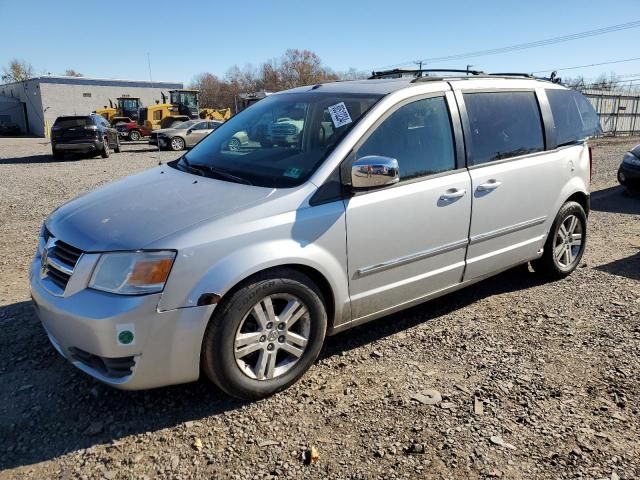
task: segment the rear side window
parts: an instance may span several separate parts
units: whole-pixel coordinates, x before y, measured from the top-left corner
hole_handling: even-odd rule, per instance
[[[470,126],[469,139],[471,160],[473,164],[480,164],[527,154],[544,150],[544,139],[539,108],[534,92],[492,92],[490,93],[472,93],[464,94],[464,99],[469,119]]]
[[[567,145],[594,135],[601,134],[601,129],[599,119],[597,114],[590,102],[580,93],[572,90],[554,89],[548,89],[546,92],[554,120],[557,146]]]
[[[89,117],[69,117],[65,118],[59,118],[55,121],[54,126],[61,128],[69,128],[89,126],[93,125],[92,119]]]
[[[356,158],[372,155],[386,156],[397,159],[400,167],[400,180],[402,181],[455,169],[455,158],[452,131],[447,105],[443,96],[416,101],[403,106],[398,109],[382,122],[357,151]]]

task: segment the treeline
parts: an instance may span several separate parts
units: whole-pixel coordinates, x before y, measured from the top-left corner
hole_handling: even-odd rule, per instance
[[[325,65],[317,54],[309,50],[289,49],[279,58],[270,60],[257,66],[247,65],[243,68],[236,66],[231,67],[223,78],[207,72],[196,75],[189,87],[200,90],[200,106],[210,108],[220,108],[233,107],[236,96],[240,93],[245,93],[263,91],[273,92],[301,86],[342,79],[366,78],[366,74],[352,69],[346,72],[337,73]]]

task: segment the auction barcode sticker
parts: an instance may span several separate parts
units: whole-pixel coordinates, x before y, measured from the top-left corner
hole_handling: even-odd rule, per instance
[[[343,101],[334,105],[329,106],[328,110],[332,119],[335,129],[353,122],[352,120],[346,106]]]

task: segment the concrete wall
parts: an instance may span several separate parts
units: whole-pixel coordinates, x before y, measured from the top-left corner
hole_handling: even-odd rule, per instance
[[[27,111],[28,133],[39,136],[44,136],[44,120],[42,108],[41,94],[38,79],[32,79],[32,80],[5,85],[0,85],[0,94],[14,98],[26,104]]]
[[[22,102],[17,99],[1,95],[0,96],[0,122],[6,119],[10,122],[17,124],[20,128],[22,133],[27,133],[25,121],[24,107]]]
[[[183,84],[176,82],[153,82],[100,79],[65,77],[40,77],[28,81],[5,85],[0,85],[0,94],[16,98],[26,104],[28,120],[31,133],[44,138],[46,127],[50,128],[57,117],[64,115],[85,115],[108,104],[110,98],[113,102],[120,96],[139,97],[144,107],[162,100],[161,92],[167,94],[170,89],[183,88]]]

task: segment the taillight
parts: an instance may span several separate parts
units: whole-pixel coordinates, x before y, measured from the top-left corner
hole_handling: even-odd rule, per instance
[[[84,129],[88,131],[90,136],[97,136],[98,132],[98,130],[97,126],[93,125],[89,126],[85,126]]]
[[[589,184],[590,186],[593,176],[593,162],[592,147],[590,146],[588,146],[589,160]]]

